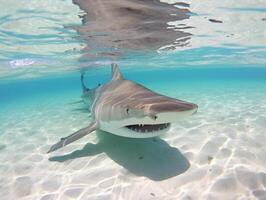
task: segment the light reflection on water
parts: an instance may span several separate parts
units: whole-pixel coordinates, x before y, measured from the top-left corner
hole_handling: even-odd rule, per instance
[[[119,36],[112,35],[112,27],[97,27],[97,22],[104,23],[98,18],[91,17],[70,1],[41,1],[31,0],[18,2],[14,1],[1,1],[0,28],[0,76],[8,78],[25,78],[63,73],[84,68],[107,67],[114,58],[121,67],[135,70],[139,67],[143,70],[150,70],[163,67],[171,68],[191,66],[206,67],[228,66],[247,67],[264,67],[266,63],[265,41],[266,36],[265,23],[265,6],[263,1],[245,1],[235,4],[230,1],[217,2],[193,1],[182,3],[168,0],[167,3],[174,3],[165,7],[172,12],[175,6],[177,12],[182,12],[183,17],[179,16],[177,21],[168,17],[162,18],[143,18],[142,22],[149,25],[142,25],[140,20],[134,15],[141,16],[153,12],[142,10],[129,10],[123,13],[129,18],[138,19],[139,21],[128,22],[118,29]],[[144,39],[139,45],[135,42],[129,42],[125,31],[130,31],[133,38],[138,34]],[[84,33],[84,29],[99,31],[93,35],[108,35],[103,37],[94,36],[87,39],[88,33]],[[166,34],[157,26],[166,26],[172,30]],[[149,40],[145,40],[145,32],[151,34]],[[105,47],[111,44],[119,43],[118,47]],[[162,35],[168,35],[169,41],[163,39]],[[118,26],[118,20],[113,22],[113,26]],[[132,2],[128,0],[128,5],[135,6]],[[159,6],[149,4],[150,8]],[[138,49],[140,45],[148,47]],[[158,39],[152,41],[151,36]],[[120,36],[121,41],[117,42]],[[120,9],[121,5],[116,5]],[[99,40],[103,43],[98,44]]]

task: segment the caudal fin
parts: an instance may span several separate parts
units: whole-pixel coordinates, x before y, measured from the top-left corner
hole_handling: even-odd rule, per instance
[[[84,81],[84,73],[81,73],[81,83],[83,91],[84,92],[89,90],[90,89],[86,87]]]

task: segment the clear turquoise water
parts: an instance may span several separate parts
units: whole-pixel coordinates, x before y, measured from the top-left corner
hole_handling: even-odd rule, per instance
[[[73,150],[82,149],[73,159],[67,159],[62,162],[54,162],[46,152],[51,144],[74,131],[87,125],[90,118],[85,106],[79,102],[81,93],[80,72],[81,67],[87,67],[86,84],[90,87],[110,80],[110,60],[85,60],[80,59],[84,52],[85,43],[71,27],[82,24],[78,15],[83,13],[69,1],[23,1],[19,3],[15,0],[8,3],[3,1],[0,11],[0,163],[0,195],[5,199],[149,199],[155,194],[158,199],[266,199],[266,151],[265,147],[266,101],[266,66],[265,19],[265,9],[262,2],[257,2],[260,7],[253,7],[252,2],[246,1],[238,5],[209,5],[220,11],[207,14],[201,10],[201,6],[194,6],[196,15],[185,21],[188,25],[203,22],[205,16],[222,19],[224,24],[209,24],[206,32],[199,23],[192,33],[190,45],[172,52],[155,52],[151,53],[139,52],[125,55],[117,61],[125,78],[138,82],[153,90],[169,96],[199,104],[199,112],[189,120],[174,125],[170,132],[158,139],[160,144],[152,146],[151,140],[138,141],[111,136],[106,133],[93,134],[55,155],[69,155]],[[100,143],[101,151],[92,148],[94,153],[90,153],[90,148],[81,149],[90,142],[94,144]],[[177,163],[189,163],[189,168],[184,169],[175,165],[175,154],[178,158]],[[229,18],[219,16],[219,12],[228,13]],[[239,16],[239,22],[233,27],[235,16]],[[157,155],[152,154],[150,149],[159,150]],[[236,37],[226,38],[232,31]],[[145,155],[143,161],[138,159],[140,155]],[[160,159],[170,157],[174,161],[164,160]],[[153,170],[149,168],[152,162]]]

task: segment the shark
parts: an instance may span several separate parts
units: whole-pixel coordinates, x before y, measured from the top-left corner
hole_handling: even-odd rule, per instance
[[[196,113],[198,109],[198,105],[159,94],[139,84],[124,78],[116,64],[112,64],[112,76],[111,80],[104,84],[91,89],[87,88],[84,82],[84,73],[81,74],[81,82],[83,90],[82,99],[87,104],[91,114],[91,123],[86,127],[81,129],[66,137],[61,138],[59,142],[51,146],[48,152],[49,153],[59,149],[81,138],[98,129],[120,136],[132,138],[144,138],[155,137],[167,132],[171,126],[172,123],[175,123],[181,119],[184,119]]]

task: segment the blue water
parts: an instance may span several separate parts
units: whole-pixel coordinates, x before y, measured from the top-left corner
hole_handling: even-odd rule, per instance
[[[142,84],[149,88],[156,90],[159,90],[167,95],[170,90],[166,89],[169,87],[173,89],[181,90],[180,93],[188,91],[201,90],[205,87],[206,91],[222,86],[229,89],[231,87],[241,87],[240,90],[244,91],[254,88],[255,91],[264,86],[266,79],[266,69],[262,67],[221,67],[213,68],[204,66],[199,68],[191,68],[191,67],[172,69],[158,69],[151,71],[145,71],[137,70],[133,71],[129,70],[121,70],[125,78]],[[1,81],[0,86],[1,104],[6,105],[29,101],[33,98],[35,99],[41,96],[59,96],[68,93],[72,95],[71,98],[78,98],[81,94],[80,72],[74,72],[61,75],[46,76],[39,78],[24,80],[6,80]],[[92,88],[99,84],[103,84],[109,81],[111,77],[111,69],[107,67],[106,68],[98,69],[97,74],[91,75],[88,73],[85,80],[88,87]]]
[[[261,1],[235,3],[219,2],[207,5],[208,9],[192,1],[189,8],[193,16],[178,23],[194,27],[184,30],[190,34],[187,45],[175,46],[170,50],[134,51],[129,50],[114,61],[119,65],[123,77],[141,84],[161,94],[195,103],[199,106],[198,113],[189,119],[173,125],[169,132],[159,138],[139,140],[122,138],[98,131],[52,155],[45,154],[50,146],[61,138],[88,125],[91,119],[86,106],[81,101],[80,71],[85,71],[85,82],[88,87],[93,87],[110,81],[112,59],[107,57],[83,57],[90,51],[99,50],[86,48],[88,41],[75,30],[83,23],[80,18],[85,13],[70,1],[13,1],[1,3],[0,16],[0,199],[154,199],[233,199],[266,199],[266,148],[265,144],[266,106],[266,82],[265,3]],[[222,20],[224,23],[211,23],[208,19]]]

